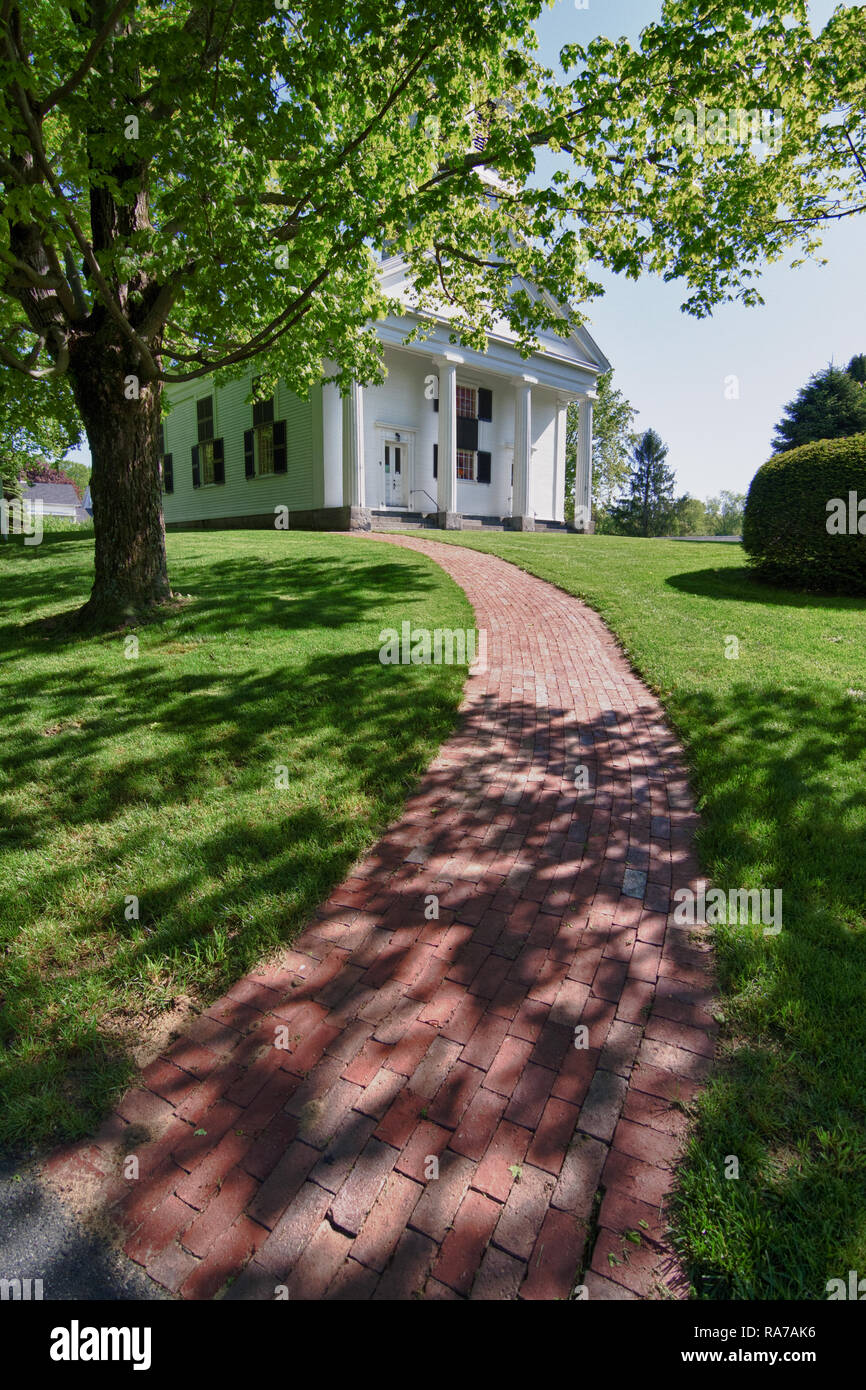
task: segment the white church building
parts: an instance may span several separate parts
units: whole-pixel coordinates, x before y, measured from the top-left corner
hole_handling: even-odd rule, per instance
[[[382,385],[354,385],[344,397],[332,383],[323,383],[303,402],[280,383],[273,397],[254,406],[248,402],[252,376],[218,387],[205,379],[168,388],[163,433],[164,510],[167,528],[274,526],[276,509],[287,509],[289,527],[308,529],[365,529],[399,520],[422,520],[449,529],[488,524],[528,530],[565,523],[566,408],[571,401],[581,403],[574,512],[577,529],[587,529],[591,504],[592,405],[598,376],[610,368],[606,358],[583,327],[564,337],[544,332],[531,356],[522,358],[511,325],[500,320],[489,334],[484,352],[453,345],[447,315],[425,315],[423,341],[404,341],[420,317],[412,310],[405,263],[396,255],[380,263],[384,293],[405,305],[405,312],[377,322],[387,374]]]

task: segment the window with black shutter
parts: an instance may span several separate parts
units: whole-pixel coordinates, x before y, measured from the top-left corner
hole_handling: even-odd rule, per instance
[[[170,452],[163,455],[162,464],[163,489],[166,494],[173,494],[173,456]]]
[[[224,440],[214,438],[214,396],[210,395],[196,401],[198,445],[193,448],[193,486],[225,483]]]
[[[275,420],[274,396],[254,403],[252,407],[253,428],[244,432],[245,477],[249,478],[287,472],[286,420]],[[260,379],[256,377],[251,384],[254,394]]]

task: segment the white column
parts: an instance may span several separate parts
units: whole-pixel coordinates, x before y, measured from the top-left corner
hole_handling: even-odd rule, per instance
[[[456,363],[447,359],[439,359],[438,464],[437,485],[437,500],[440,513],[457,513],[457,482],[456,459],[457,448],[456,401]]]
[[[575,524],[578,529],[587,530],[591,519],[592,484],[592,434],[594,393],[580,396],[575,488]]]
[[[341,398],[337,386],[332,382],[323,384],[322,391],[322,430],[324,499],[322,504],[326,507],[342,506],[343,498],[342,454],[342,407]]]
[[[556,403],[555,432],[552,519],[563,522],[565,518],[564,506],[565,494],[566,445],[567,429],[567,400],[557,396]]]
[[[342,398],[342,464],[343,506],[365,507],[363,390],[354,380],[348,394]]]
[[[529,377],[516,381],[515,396],[514,484],[513,489],[512,516],[531,517],[531,468],[532,434],[531,390],[533,382]]]

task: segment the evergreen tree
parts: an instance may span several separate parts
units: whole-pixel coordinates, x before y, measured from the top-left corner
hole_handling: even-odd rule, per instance
[[[674,472],[664,463],[669,449],[653,429],[648,429],[640,438],[633,450],[631,472],[628,481],[628,492],[611,511],[620,533],[645,537],[663,534],[670,520],[675,482]]]
[[[861,379],[854,374],[862,370],[864,360],[862,356],[853,358],[848,371],[831,365],[814,374],[794,399],[786,406],[783,418],[776,427],[773,449],[777,453],[817,440],[847,437],[866,432],[866,390]]]

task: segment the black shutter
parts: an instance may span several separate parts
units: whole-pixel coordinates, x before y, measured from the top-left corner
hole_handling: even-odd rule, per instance
[[[192,447],[192,482],[194,489],[200,486],[199,449],[198,445]]]
[[[244,432],[244,454],[245,474],[247,478],[255,476],[254,447],[254,431],[250,429]]]
[[[457,449],[464,451],[476,452],[478,446],[478,419],[457,416]]]
[[[477,455],[477,482],[487,484],[491,483],[491,453],[486,451],[479,451]]]
[[[287,473],[286,421],[281,420],[273,422],[273,464],[275,473]]]
[[[492,390],[485,388],[478,388],[478,416],[479,420],[488,421],[492,421]]]
[[[169,494],[173,493],[173,455],[169,453],[164,455],[163,460],[163,488],[165,493]]]
[[[433,449],[433,475],[434,479],[438,477],[438,444],[434,442]]]
[[[221,438],[213,440],[213,461],[214,483],[220,484],[224,484],[225,480],[225,467],[224,442]]]

